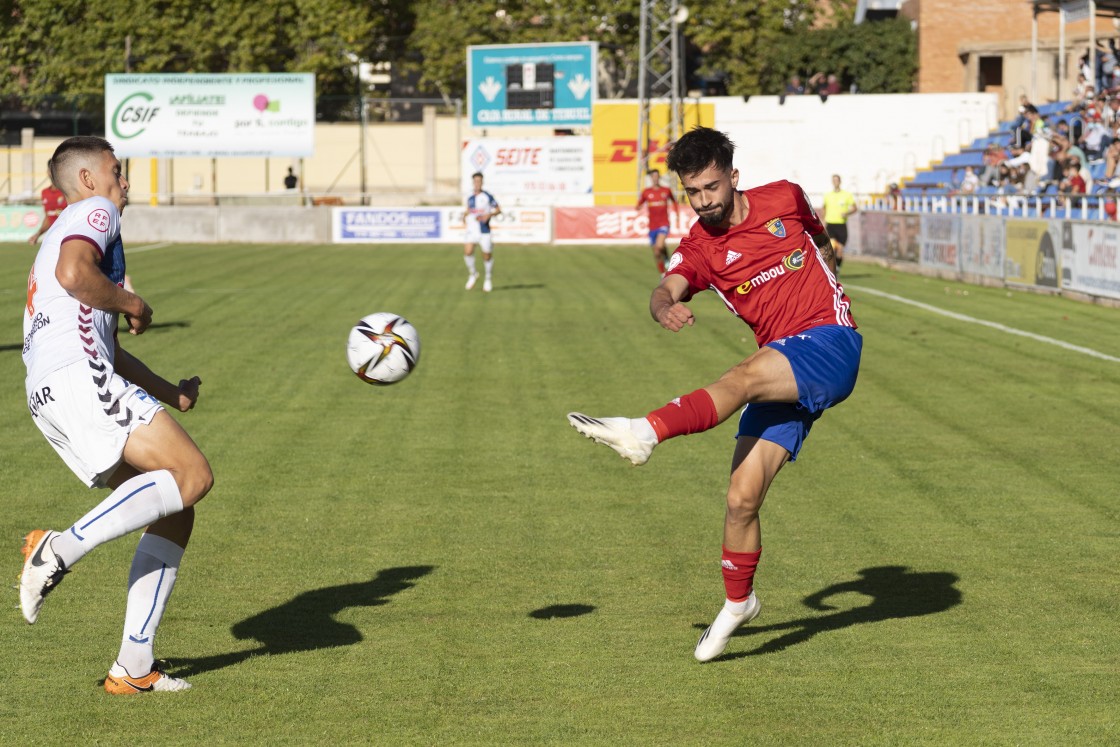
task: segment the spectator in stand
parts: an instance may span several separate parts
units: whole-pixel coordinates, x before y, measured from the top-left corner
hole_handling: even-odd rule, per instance
[[[1097,160],[1103,157],[1104,151],[1111,139],[1110,131],[1103,123],[1099,113],[1094,113],[1088,122],[1078,142],[1090,160]]]
[[[888,188],[888,203],[891,210],[902,210],[902,195],[900,187],[897,183],[891,183]]]
[[[965,173],[961,181],[959,191],[961,194],[968,195],[975,194],[980,186],[980,181],[979,177],[970,165],[965,168]]]
[[[1106,165],[1104,175],[1100,182],[1107,185],[1110,190],[1120,188],[1120,174],[1117,173],[1117,168],[1120,163],[1120,138],[1113,140],[1106,149],[1105,158]]]
[[[1120,122],[1120,97],[1109,97],[1107,104],[1102,113],[1102,121],[1107,128],[1112,129],[1116,127]]]
[[[801,95],[805,93],[805,88],[798,75],[792,75],[789,80],[785,88],[785,95]]]
[[[805,88],[806,93],[814,93],[822,97],[827,95],[827,80],[824,72],[815,72],[806,83]]]
[[[1104,89],[1110,86],[1117,65],[1116,48],[1116,43],[1115,39],[1108,39],[1108,47],[1104,47],[1098,40],[1097,74],[1098,88]]]
[[[999,186],[999,166],[1006,158],[1006,153],[999,145],[990,145],[985,150],[983,156],[983,161],[984,167],[980,174],[980,181],[982,186]]]
[[[1093,88],[1089,83],[1084,73],[1079,73],[1077,82],[1073,88],[1070,105],[1067,107],[1066,112],[1076,112],[1080,110],[1085,102],[1091,99],[1095,92]]]
[[[1065,178],[1059,184],[1059,192],[1064,195],[1084,195],[1086,192],[1086,184],[1079,174],[1079,168],[1075,159],[1071,159],[1066,166]],[[1074,201],[1074,207],[1080,207],[1082,202],[1081,198]]]
[[[840,82],[838,78],[835,74],[828,74],[825,90],[826,95],[833,95],[840,94],[842,90]]]

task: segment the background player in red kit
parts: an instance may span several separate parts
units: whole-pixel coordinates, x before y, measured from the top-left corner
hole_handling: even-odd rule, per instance
[[[752,586],[761,551],[759,511],[772,480],[786,462],[795,459],[812,425],[826,409],[844,400],[854,388],[863,343],[849,312],[849,301],[835,278],[834,257],[827,232],[799,186],[783,180],[739,193],[737,169],[732,168],[734,146],[724,133],[698,127],[681,138],[668,154],[668,166],[681,177],[689,202],[700,217],[669,262],[667,274],[651,295],[650,313],[664,328],[675,332],[695,322],[685,303],[697,292],[710,288],[754,331],[759,349],[710,385],[683,396],[641,418],[594,418],[575,412],[568,419],[582,435],[609,446],[637,466],[645,463],[656,445],[671,437],[709,430],[743,407],[733,458],[724,525],[722,563],[726,602],[696,645],[695,658],[706,662],[722,653],[736,628],[756,617],[761,608]]]
[[[67,202],[64,194],[51,183],[41,191],[41,202],[44,210],[45,218],[35,233],[28,238],[28,243],[33,244],[37,243],[41,236],[52,227],[58,217],[67,206]]]
[[[667,187],[660,185],[660,171],[651,168],[648,172],[650,186],[641,192],[636,208],[640,210],[643,204],[647,205],[649,239],[655,262],[661,275],[665,275],[668,256],[666,249],[666,240],[670,229],[669,214],[669,206],[672,205],[674,212],[679,216],[679,210],[672,191]]]

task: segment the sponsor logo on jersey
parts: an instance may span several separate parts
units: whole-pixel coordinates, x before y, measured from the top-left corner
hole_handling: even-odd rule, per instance
[[[736,294],[745,295],[750,292],[752,288],[762,285],[778,277],[785,275],[787,271],[794,272],[800,270],[804,265],[804,254],[800,248],[783,258],[780,264],[761,272],[750,280],[736,287]]]
[[[780,238],[784,238],[786,235],[786,231],[783,223],[780,218],[774,218],[766,223],[767,230],[772,234]]]
[[[23,351],[26,354],[30,349],[34,337],[38,330],[50,324],[50,318],[39,311],[30,323],[30,330],[25,339]]]
[[[681,264],[683,260],[683,255],[679,252],[675,252],[670,259],[669,263],[667,267],[667,271],[671,271]]]
[[[741,258],[741,254],[732,250],[728,250],[725,260],[725,266],[729,265],[735,261]]]

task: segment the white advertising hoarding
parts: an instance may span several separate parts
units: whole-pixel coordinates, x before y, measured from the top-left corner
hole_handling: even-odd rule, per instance
[[[1120,227],[1110,223],[1067,223],[1063,224],[1063,234],[1070,234],[1063,243],[1061,260],[1062,278],[1062,288],[1095,295],[1120,298]]]
[[[465,195],[472,191],[471,177],[475,172],[484,174],[484,189],[492,194],[501,205],[526,204],[593,204],[593,149],[591,137],[566,136],[549,138],[511,139],[473,139],[466,142],[462,150],[462,189]]]
[[[306,157],[314,154],[315,96],[315,75],[308,73],[285,74],[113,74],[105,77],[105,113],[107,137],[119,157]]]

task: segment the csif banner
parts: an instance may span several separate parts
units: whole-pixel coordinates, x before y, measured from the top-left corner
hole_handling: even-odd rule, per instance
[[[315,95],[315,75],[308,73],[258,74],[114,74],[105,76],[105,107],[106,135],[119,157],[306,157],[314,155]]]

